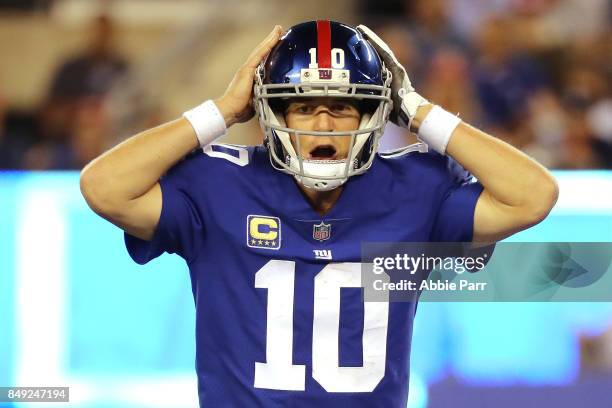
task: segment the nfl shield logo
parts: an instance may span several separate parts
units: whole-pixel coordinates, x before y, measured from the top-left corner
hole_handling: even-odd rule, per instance
[[[327,240],[330,238],[331,230],[331,224],[326,224],[322,221],[320,222],[322,223],[313,225],[313,237],[315,240],[322,241]]]

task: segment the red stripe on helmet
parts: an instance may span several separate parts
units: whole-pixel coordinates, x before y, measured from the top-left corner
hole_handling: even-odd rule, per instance
[[[331,68],[331,26],[329,20],[318,20],[317,23],[317,62],[319,68]]]

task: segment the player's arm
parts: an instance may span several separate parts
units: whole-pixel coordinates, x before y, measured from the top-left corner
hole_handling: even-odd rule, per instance
[[[462,121],[453,131],[446,147],[446,153],[452,157],[479,180],[484,189],[477,202],[474,215],[473,242],[496,242],[542,221],[548,214],[556,202],[558,195],[558,187],[555,179],[547,169],[514,147]],[[420,125],[433,106],[428,104],[419,108],[413,120],[413,129],[417,131]]]
[[[545,218],[556,202],[558,194],[558,186],[551,174],[542,166],[508,144],[462,122],[456,117],[438,107],[434,109],[430,103],[415,91],[404,68],[399,62],[387,44],[368,28],[362,25],[357,28],[371,41],[392,73],[392,97],[394,104],[390,119],[399,126],[409,128],[417,133],[420,139],[427,143],[430,148],[442,154],[448,154],[467,170],[476,176],[484,189],[477,202],[474,215],[473,242],[496,242],[537,223]]]
[[[132,235],[145,240],[152,239],[161,214],[162,198],[159,178],[190,152],[202,144],[202,139],[194,127],[193,123],[184,118],[180,118],[143,132],[131,137],[95,159],[82,170],[80,181],[81,191],[88,204],[95,212]],[[276,26],[270,34],[256,47],[236,74],[223,96],[214,101],[224,120],[227,128],[237,122],[246,121],[254,115],[250,103],[252,96],[253,79],[256,67],[278,41],[282,33],[282,27]],[[200,123],[199,129],[205,128],[206,123]]]

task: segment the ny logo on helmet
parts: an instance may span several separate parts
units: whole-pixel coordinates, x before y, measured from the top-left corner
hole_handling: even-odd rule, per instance
[[[332,71],[327,69],[320,69],[318,70],[319,74],[319,79],[331,80],[332,78]]]

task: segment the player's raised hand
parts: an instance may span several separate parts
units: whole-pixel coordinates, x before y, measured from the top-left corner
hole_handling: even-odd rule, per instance
[[[370,42],[376,49],[379,54],[382,58],[386,66],[392,72],[392,90],[393,110],[390,116],[390,120],[399,126],[408,128],[419,107],[428,103],[428,101],[416,92],[405,70],[388,45],[377,35],[365,25],[358,25],[357,28]]]
[[[253,81],[256,69],[259,64],[267,55],[279,40],[283,32],[281,25],[276,25],[267,37],[254,49],[245,62],[238,70],[223,95],[214,101],[225,119],[227,127],[235,123],[249,121],[254,115],[254,110],[252,104]]]

